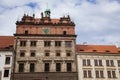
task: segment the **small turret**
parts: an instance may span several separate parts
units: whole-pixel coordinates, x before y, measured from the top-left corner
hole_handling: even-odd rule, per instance
[[[51,13],[50,9],[46,9],[44,13],[45,13],[45,17],[50,17],[50,13]]]

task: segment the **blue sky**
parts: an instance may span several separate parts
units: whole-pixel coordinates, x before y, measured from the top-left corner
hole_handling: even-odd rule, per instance
[[[77,42],[78,44],[82,44],[85,42],[87,42],[87,44],[113,44],[120,43],[120,0],[1,0],[0,5],[0,26],[1,32],[0,30],[0,35],[12,35],[14,34],[16,29],[16,25],[15,24],[16,20],[20,20],[24,13],[31,15],[34,13],[35,13],[35,17],[39,18],[40,17],[40,13],[44,11],[46,9],[46,5],[48,2],[48,5],[51,11],[51,18],[58,18],[69,14],[72,20],[75,22],[76,26]]]

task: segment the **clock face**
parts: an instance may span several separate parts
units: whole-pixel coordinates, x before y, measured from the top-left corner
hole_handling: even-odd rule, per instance
[[[49,34],[50,32],[49,28],[43,28],[43,33],[45,34]]]

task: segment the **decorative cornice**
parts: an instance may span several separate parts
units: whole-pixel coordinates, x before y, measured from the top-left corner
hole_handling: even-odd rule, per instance
[[[67,35],[55,34],[14,34],[14,36],[34,36],[47,37],[77,37],[77,35]]]

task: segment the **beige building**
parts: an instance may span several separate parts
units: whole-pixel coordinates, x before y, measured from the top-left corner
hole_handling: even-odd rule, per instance
[[[41,14],[41,18],[35,18],[35,15],[31,16],[25,14],[22,19],[21,21],[17,21],[16,24],[16,33],[14,34],[15,38],[15,52],[16,50],[15,59],[14,70],[12,78],[15,80],[76,80],[76,75],[77,77],[76,70],[75,51],[76,41],[76,37],[74,27],[75,29],[75,25],[71,20],[69,16],[69,15],[66,17],[62,17],[59,19],[51,19],[50,15],[50,11],[48,8],[45,12],[45,16],[42,12]]]
[[[115,46],[99,45],[78,45],[76,46],[77,52],[77,64],[78,76],[78,80],[120,80],[120,48],[116,48]]]

